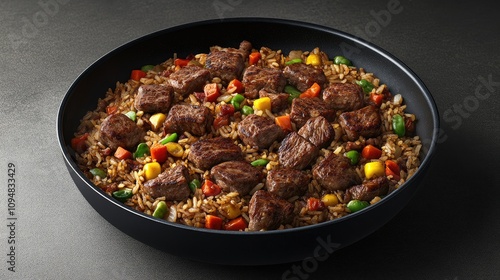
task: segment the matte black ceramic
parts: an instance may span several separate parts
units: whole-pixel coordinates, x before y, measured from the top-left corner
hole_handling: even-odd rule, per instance
[[[57,124],[57,130],[60,147],[67,167],[77,187],[90,204],[110,223],[125,233],[155,248],[183,257],[212,263],[249,265],[282,263],[302,260],[309,257],[323,259],[336,250],[349,245],[372,233],[386,223],[404,207],[417,189],[435,151],[439,121],[437,109],[430,93],[423,83],[409,68],[396,58],[379,47],[348,34],[329,28],[307,23],[285,20],[254,18],[239,18],[237,19],[213,20],[188,24],[166,29],[140,38],[121,46],[100,58],[80,75],[69,89],[60,106]],[[248,40],[257,48],[265,46],[275,49],[281,49],[286,53],[293,49],[310,50],[317,46],[331,56],[343,55],[349,58],[354,64],[376,74],[390,89],[392,93],[401,93],[407,105],[407,111],[416,114],[418,118],[417,131],[424,143],[421,166],[417,173],[396,191],[392,193],[376,204],[358,212],[336,220],[306,227],[266,232],[232,232],[201,229],[180,225],[157,219],[126,207],[93,185],[76,166],[70,147],[70,141],[81,119],[87,111],[95,109],[99,97],[103,97],[108,88],[114,88],[116,81],[127,81],[132,70],[147,64],[156,64],[164,61],[176,53],[181,57],[201,52],[207,53],[210,46],[217,45],[237,48],[241,40]]]

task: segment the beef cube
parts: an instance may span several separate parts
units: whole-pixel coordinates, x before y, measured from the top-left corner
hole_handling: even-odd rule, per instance
[[[269,147],[274,141],[278,141],[282,139],[284,135],[283,130],[271,119],[267,117],[251,114],[246,117],[239,123],[237,133],[241,140],[247,145],[261,149],[265,149]]]
[[[189,179],[189,173],[188,169],[184,166],[180,164],[172,168],[168,168],[163,172],[153,179],[147,181],[143,184],[145,191],[149,194],[154,198],[165,197],[165,200],[175,200],[179,201],[188,198],[190,194],[190,190],[188,185]]]
[[[348,140],[353,141],[357,140],[361,136],[366,138],[375,137],[381,134],[381,130],[382,120],[380,115],[379,110],[376,106],[370,105],[354,111],[342,113],[339,117],[339,122],[341,126],[345,132],[347,136]]]
[[[201,136],[207,133],[211,130],[211,126],[213,118],[211,114],[209,109],[204,106],[191,105],[183,104],[178,104],[173,106],[170,110],[164,123],[164,129],[165,133],[169,133],[178,132],[176,133],[188,132],[196,136]]]
[[[310,87],[315,83],[319,84],[323,88],[327,81],[327,79],[322,69],[309,65],[302,63],[295,63],[285,67],[283,71],[284,75],[288,82],[290,84],[295,87],[300,91],[303,92]]]
[[[287,167],[299,170],[306,168],[316,157],[319,151],[317,147],[313,144],[301,136],[296,132],[290,132],[285,138],[282,142],[280,147],[278,150],[279,160],[281,165]]]
[[[359,85],[352,83],[333,83],[323,90],[323,99],[329,108],[345,111],[350,111],[360,109],[364,104],[364,94],[362,89]]]
[[[287,109],[289,105],[289,100],[288,102],[289,94],[285,93],[274,93],[268,92],[265,90],[260,90],[259,93],[259,98],[265,97],[269,97],[271,101],[271,111],[274,113],[278,113]]]
[[[246,41],[242,41],[240,44],[240,49],[228,48],[212,48],[210,52],[207,56],[205,66],[210,72],[212,77],[219,77],[223,82],[228,83],[234,79],[240,79],[242,73],[245,66],[245,60],[252,48],[250,42]]]
[[[247,194],[262,180],[263,174],[260,169],[253,166],[249,163],[245,161],[226,161],[211,168],[211,176],[215,181],[215,183],[221,187],[224,192],[238,192],[242,196]]]
[[[359,185],[353,186],[346,190],[344,198],[345,204],[351,200],[357,200],[370,201],[377,196],[386,195],[389,190],[389,181],[386,176],[382,176],[374,179],[368,180]]]
[[[173,73],[168,77],[168,83],[173,87],[174,91],[185,97],[190,94],[197,91],[202,91],[204,86],[210,77],[210,73],[207,69],[194,65],[188,65]]]
[[[234,144],[232,140],[226,138],[218,137],[219,138],[206,139],[200,140],[194,143],[190,147],[190,151],[188,156],[188,160],[195,164],[196,167],[203,170],[208,170],[214,166],[220,163],[227,161],[239,160],[243,160],[242,151],[238,145]]]
[[[336,115],[334,110],[327,107],[325,103],[321,99],[314,97],[316,98],[295,98],[292,102],[291,110],[290,115],[291,120],[296,124],[297,128],[301,127],[305,124],[307,120],[313,117],[322,116],[326,118],[326,120],[330,122],[335,120]]]
[[[339,156],[332,152],[324,159],[315,166],[314,166],[312,170],[313,178],[325,189],[330,192],[338,190],[344,190],[351,186],[361,183],[361,179],[357,173],[355,169],[350,163],[349,159],[343,156]]]
[[[298,134],[312,143],[319,148],[323,148],[328,146],[335,137],[335,132],[331,124],[322,116],[311,118],[299,129]]]
[[[291,221],[294,208],[293,204],[275,195],[264,190],[259,190],[254,193],[249,203],[249,217],[250,219],[248,227],[250,231],[269,230],[277,229],[282,225],[289,223]]]
[[[266,91],[275,93],[282,92],[286,84],[286,80],[281,70],[273,68],[263,68],[258,66],[252,65],[247,68],[244,73],[242,81],[245,90],[244,94],[246,98],[254,99],[259,96],[259,91],[262,89],[267,90]]]
[[[135,122],[130,119],[130,118],[123,114],[118,113],[116,114],[112,114],[105,118],[101,125],[99,133],[99,138],[102,143],[110,148],[114,150],[119,147],[131,150],[135,149],[135,146],[139,144],[143,140],[145,133],[142,129],[137,126]]]
[[[309,176],[303,171],[297,170],[290,168],[283,167],[270,170],[267,175],[266,180],[266,187],[269,192],[277,195],[285,199],[290,198],[294,196],[301,196],[306,192],[308,188],[308,184],[310,180]]]
[[[150,85],[142,85],[138,88],[138,92],[135,98],[134,107],[138,110],[142,111],[146,113],[167,113],[172,103],[173,99],[173,88],[167,85],[162,85],[152,84]]]

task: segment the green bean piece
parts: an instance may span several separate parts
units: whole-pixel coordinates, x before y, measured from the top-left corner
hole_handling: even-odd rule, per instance
[[[403,137],[404,136],[406,132],[404,119],[401,115],[397,114],[399,115],[394,115],[392,119],[392,126],[394,133],[398,135],[399,137]]]
[[[141,67],[141,70],[145,72],[148,72],[149,70],[153,70],[155,66],[156,65],[145,65]]]
[[[335,56],[334,59],[334,64],[344,64],[348,66],[352,66],[352,65],[351,61],[343,56]]]
[[[137,148],[133,155],[134,158],[143,157],[145,155],[149,155],[150,152],[149,149],[148,145],[145,143],[140,143],[137,147]]]
[[[302,92],[301,92],[294,87],[290,85],[286,85],[284,89],[284,92],[289,94],[289,99],[288,97],[289,102],[292,102],[292,100],[299,97]]]
[[[366,93],[370,93],[374,87],[374,85],[365,79],[363,79],[359,81],[356,81],[356,85],[357,84],[362,87],[363,91]]]
[[[350,161],[351,165],[356,165],[359,161],[360,157],[360,153],[358,151],[354,150],[349,150],[351,151],[346,152],[345,155]]]
[[[159,143],[163,145],[164,145],[170,142],[173,142],[177,141],[178,137],[177,133],[173,133],[161,140],[160,141]]]
[[[347,204],[347,208],[353,213],[361,210],[369,206],[370,205],[369,202],[365,201],[356,200],[352,200]]]
[[[286,62],[286,63],[284,64],[289,65],[297,63],[302,63],[302,59],[300,58],[294,58],[296,59],[292,59]]]
[[[103,170],[99,168],[92,168],[94,169],[90,169],[90,173],[95,177],[96,176],[100,176],[98,177],[103,178],[107,177],[107,173]]]
[[[266,166],[268,164],[269,160],[265,159],[259,159],[257,160],[256,160],[252,162],[251,161],[251,165],[256,167],[257,166]]]
[[[196,189],[201,187],[201,182],[197,179],[193,179],[188,185],[192,192],[194,193],[196,190]]]
[[[126,188],[119,190],[112,193],[112,196],[118,200],[122,202],[126,202],[129,198],[131,198],[133,194],[132,189]]]
[[[152,215],[157,218],[163,218],[167,212],[168,208],[166,203],[164,202],[166,201],[160,201],[157,205]]]
[[[244,105],[241,110],[244,115],[249,115],[254,113],[254,112],[253,108],[247,105]]]
[[[135,122],[136,120],[136,113],[134,111],[130,111],[125,114],[125,115],[133,121]]]

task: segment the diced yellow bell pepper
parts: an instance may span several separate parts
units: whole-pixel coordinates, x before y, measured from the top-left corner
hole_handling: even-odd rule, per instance
[[[309,64],[315,66],[321,65],[321,60],[319,55],[317,54],[311,53],[311,55],[310,53],[306,59],[306,64]]]
[[[259,110],[271,110],[271,99],[268,97],[261,97],[263,98],[256,99],[253,104],[254,109]]]
[[[144,165],[143,170],[145,175],[145,179],[148,180],[150,180],[156,178],[161,172],[161,165],[157,162],[152,162]]]
[[[339,202],[339,201],[336,195],[332,194],[327,194],[323,196],[321,200],[325,206],[334,206],[338,204]]]
[[[182,157],[184,153],[184,149],[183,148],[180,144],[173,142],[168,142],[170,143],[166,143],[165,145],[169,154],[175,157]]]
[[[163,124],[163,123],[166,119],[166,115],[162,113],[157,113],[153,115],[149,118],[149,120],[152,125],[152,129],[155,131],[159,129]]]
[[[231,204],[225,204],[220,207],[219,212],[224,216],[229,219],[233,219],[241,215],[241,211],[239,207],[235,205]]]
[[[385,171],[383,163],[379,161],[372,161],[374,162],[369,162],[365,164],[364,169],[366,179],[371,179],[371,178],[385,175]]]

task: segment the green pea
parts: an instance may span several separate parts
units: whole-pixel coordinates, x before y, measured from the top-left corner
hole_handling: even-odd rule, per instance
[[[164,145],[170,142],[174,142],[177,141],[178,136],[177,133],[173,133],[161,140],[160,141],[159,143],[163,145]]]
[[[243,102],[245,98],[244,96],[240,94],[236,94],[231,100],[239,103]]]
[[[157,218],[163,218],[165,214],[166,214],[168,209],[166,204],[165,201],[160,201],[157,205],[152,215]]]
[[[356,81],[356,85],[357,84],[362,87],[363,91],[366,93],[370,93],[374,87],[374,85],[365,79],[363,79],[359,81]]]
[[[264,159],[259,159],[257,160],[256,160],[252,162],[251,163],[252,166],[266,166],[269,161],[270,160]]]
[[[145,155],[149,155],[150,152],[149,149],[148,145],[145,143],[140,143],[137,148],[133,155],[134,158],[143,157]]]
[[[352,66],[352,65],[351,61],[343,56],[335,56],[334,59],[334,64],[344,64],[348,66]]]
[[[369,206],[370,205],[369,202],[365,201],[356,200],[352,200],[347,204],[347,208],[353,213],[361,210]]]
[[[125,115],[133,121],[135,122],[136,120],[136,113],[134,111],[130,111],[125,114]]]
[[[405,134],[406,133],[405,126],[404,118],[402,116],[398,114],[399,115],[394,115],[392,119],[392,126],[394,133],[398,135],[399,137],[403,137]]]
[[[296,59],[292,59],[286,62],[285,64],[288,65],[299,63],[302,63],[302,59],[298,58],[294,58]]]
[[[284,92],[289,94],[289,98],[288,99],[290,103],[293,99],[294,99],[299,97],[302,92],[301,92],[294,87],[290,85],[286,85],[284,89]]]
[[[351,161],[349,162],[353,165],[356,165],[359,161],[360,155],[358,151],[354,150],[351,150],[347,152],[346,151],[345,156]]]
[[[241,106],[240,103],[242,102],[239,102],[233,97],[230,102],[231,106],[232,104],[235,110],[239,110],[241,109],[240,106]]]
[[[96,176],[100,176],[98,177],[103,178],[107,177],[107,173],[103,170],[99,168],[94,168],[89,170],[91,174],[95,177]]]
[[[244,106],[243,106],[241,110],[244,115],[249,115],[254,113],[254,112],[253,108],[247,105],[246,105]]]
[[[201,182],[197,179],[193,179],[188,185],[192,192],[194,193],[196,190],[196,189],[201,187]]]
[[[131,189],[125,188],[120,190],[119,190],[112,193],[112,196],[118,200],[122,202],[126,202],[128,199],[132,197],[133,193]]]
[[[145,72],[148,72],[149,70],[153,70],[155,66],[156,65],[145,65],[141,67],[141,70]]]

